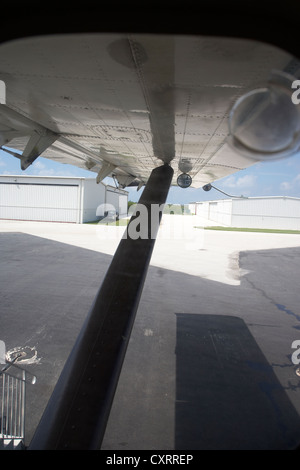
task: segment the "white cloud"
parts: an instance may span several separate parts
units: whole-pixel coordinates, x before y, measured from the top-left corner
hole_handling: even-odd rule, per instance
[[[254,175],[246,175],[237,179],[237,187],[242,188],[248,188],[254,186],[256,178]]]
[[[39,159],[37,162],[36,160],[33,164],[33,168],[36,170],[42,170],[46,168],[44,167],[46,167],[44,163],[42,163]]]
[[[280,184],[280,190],[285,191],[289,191],[291,190],[293,186],[292,182],[289,182],[285,181]]]
[[[64,166],[55,169],[47,166],[46,163],[40,160],[36,160],[29,169],[30,174],[43,177],[44,176],[74,176],[71,171],[65,170]]]
[[[240,177],[230,176],[224,180],[223,185],[229,188],[234,188],[241,189],[253,187],[255,183],[256,177],[257,176],[251,175],[245,175]]]
[[[234,188],[236,184],[235,179],[235,177],[233,176],[229,176],[229,177],[225,179],[222,183],[222,186],[225,186],[230,188]]]
[[[289,181],[285,181],[280,184],[280,190],[285,191],[290,191],[298,188],[300,183],[300,174],[297,175],[297,176]]]

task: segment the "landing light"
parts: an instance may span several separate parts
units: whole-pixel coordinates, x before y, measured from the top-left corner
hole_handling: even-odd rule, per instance
[[[230,136],[228,143],[237,151],[243,155],[258,160],[268,160],[277,159],[289,156],[299,149],[300,141],[300,106],[295,105],[292,100],[292,87],[293,77],[285,73],[275,71],[272,75],[267,85],[250,91],[238,99],[231,111],[229,117],[229,128]]]

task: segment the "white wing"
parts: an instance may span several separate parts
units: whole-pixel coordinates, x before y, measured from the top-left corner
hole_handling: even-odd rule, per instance
[[[115,175],[121,185],[145,183],[154,167],[168,162],[174,169],[174,185],[180,172],[189,173],[193,180],[193,186],[198,187],[249,166],[254,163],[251,153],[232,146],[228,123],[230,112],[239,98],[253,88],[265,86],[273,70],[289,72],[298,68],[298,64],[289,54],[269,45],[250,40],[211,37],[102,34],[80,34],[29,38],[2,44],[0,48],[0,79],[6,84],[6,105],[0,105],[0,143],[4,148],[22,150],[21,163],[23,170],[40,155],[64,163],[69,163],[97,172],[99,180],[108,175]],[[294,127],[283,146],[295,152],[294,138],[299,132],[299,113],[291,118]],[[260,159],[261,148],[257,148],[255,158]],[[271,130],[270,141],[274,138],[275,129]],[[253,122],[253,112],[247,112]],[[298,108],[292,105],[294,111],[298,113]],[[288,120],[284,116],[280,123]]]

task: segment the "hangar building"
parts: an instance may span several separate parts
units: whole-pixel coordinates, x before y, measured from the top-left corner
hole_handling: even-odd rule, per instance
[[[104,215],[104,203],[108,209],[115,208],[121,217],[127,215],[128,192],[103,183],[97,184],[95,178],[38,176],[6,176],[0,176],[0,219],[58,222],[83,223],[98,220],[100,215]]]
[[[229,227],[248,228],[274,229],[289,230],[300,230],[300,199],[295,197],[276,196],[272,197],[253,197],[245,198],[223,199],[211,201],[196,202],[190,205],[190,209],[199,216]]]

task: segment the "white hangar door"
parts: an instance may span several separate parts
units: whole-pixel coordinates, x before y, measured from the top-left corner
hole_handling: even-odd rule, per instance
[[[17,182],[15,183],[0,183],[0,219],[22,220],[60,222],[78,222],[79,212],[79,185],[40,184],[22,183]]]
[[[108,189],[106,194],[106,203],[110,205],[111,206],[119,213],[120,217],[123,216],[127,215],[127,205],[128,203],[127,198],[128,200],[127,195],[125,195],[116,191],[112,191]]]
[[[119,212],[120,216],[127,216],[128,210],[128,199],[127,195],[123,195],[121,194],[119,198]]]

